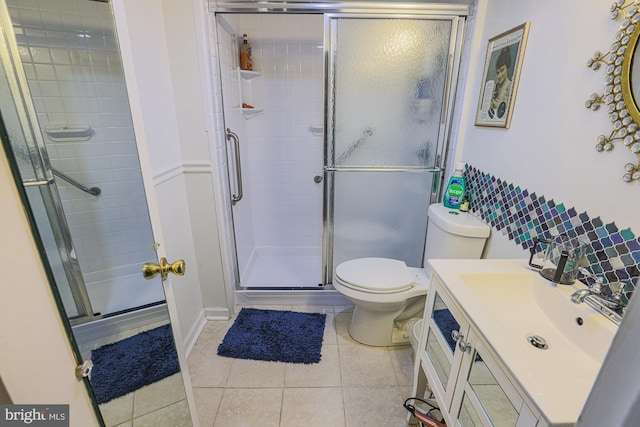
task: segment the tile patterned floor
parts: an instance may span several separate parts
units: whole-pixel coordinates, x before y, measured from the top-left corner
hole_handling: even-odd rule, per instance
[[[225,358],[217,355],[217,347],[234,321],[209,321],[192,350],[188,360],[199,420],[202,427],[276,426],[340,427],[375,426],[385,427],[406,426],[406,411],[401,404],[411,394],[413,369],[412,347],[369,347],[356,342],[347,334],[352,311],[351,307],[261,306],[257,308],[327,313],[321,363],[304,365]]]

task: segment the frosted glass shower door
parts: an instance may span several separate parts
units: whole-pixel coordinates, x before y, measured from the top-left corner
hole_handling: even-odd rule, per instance
[[[457,18],[372,18],[335,16],[329,18],[328,92],[329,90],[326,163],[325,167],[329,197],[327,214],[330,227],[329,272],[341,262],[349,259],[372,256],[401,259],[414,268],[422,265],[427,223],[427,210],[437,193],[439,165],[445,148],[446,103],[455,35],[457,31]]]

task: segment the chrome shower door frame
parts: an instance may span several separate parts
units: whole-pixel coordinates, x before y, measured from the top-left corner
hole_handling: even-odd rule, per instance
[[[217,13],[254,13],[265,14],[269,13],[292,14],[322,14],[325,20],[324,31],[324,116],[324,158],[323,185],[322,281],[320,290],[331,289],[333,270],[333,248],[334,226],[333,220],[334,200],[334,173],[339,170],[329,164],[329,137],[327,130],[331,119],[332,85],[329,79],[330,56],[330,20],[346,17],[428,19],[450,20],[452,24],[445,88],[446,92],[440,120],[440,131],[437,146],[437,158],[435,167],[429,169],[409,168],[386,168],[386,172],[427,173],[434,174],[430,203],[434,203],[439,199],[442,190],[447,153],[453,118],[453,111],[456,94],[456,82],[458,78],[462,48],[464,40],[467,17],[471,14],[472,6],[468,4],[401,3],[385,2],[321,2],[248,1],[209,1],[209,9],[213,17]],[[233,261],[236,279],[235,290],[240,290],[237,250],[233,231],[230,237],[233,250]],[[231,201],[224,207],[231,212]],[[234,230],[233,218],[228,225]]]

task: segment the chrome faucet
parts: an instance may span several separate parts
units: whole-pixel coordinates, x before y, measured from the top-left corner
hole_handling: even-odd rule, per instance
[[[599,300],[601,304],[613,310],[620,309],[624,307],[621,302],[619,296],[613,295],[615,296],[609,297],[605,296],[590,289],[582,289],[575,292],[571,295],[571,301],[577,304],[585,302],[587,297],[591,296]]]
[[[619,288],[615,291],[612,290],[612,296],[607,296],[602,294],[603,279],[595,275],[584,268],[580,267],[579,271],[584,275],[594,279],[594,283],[587,288],[578,290],[571,295],[571,301],[577,304],[585,302],[610,320],[619,325],[623,316],[619,313],[624,313],[625,305],[621,297],[624,290],[624,284],[620,283]]]

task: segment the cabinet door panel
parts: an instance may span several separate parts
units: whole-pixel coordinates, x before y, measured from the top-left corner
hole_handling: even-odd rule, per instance
[[[481,334],[473,328],[461,309],[434,272],[432,276],[432,284],[424,314],[424,327],[422,331],[420,343],[421,352],[415,368],[416,373],[424,373],[428,379],[430,388],[438,401],[443,416],[447,425],[462,427],[540,427],[544,422],[539,415],[534,413],[524,399],[525,394],[520,390],[499,363],[499,358],[492,348],[485,344]],[[421,387],[413,386],[417,396],[423,394],[425,388],[423,380]]]
[[[458,424],[462,427],[485,427],[481,420],[468,395],[465,393],[463,396],[462,402],[458,416]]]
[[[452,408],[460,407],[458,414],[462,426],[475,426],[477,421],[481,419],[481,425],[500,427],[513,427],[521,424],[520,416],[521,412],[531,414],[520,396],[485,348],[473,333],[470,341],[472,346],[466,355],[461,368],[461,372],[467,372],[466,376],[461,374],[456,388],[463,390],[463,397],[455,398]],[[524,425],[535,425],[535,421],[531,424],[524,422]]]
[[[428,328],[425,344],[425,351],[427,368],[437,381],[432,381],[430,387],[439,399],[441,405],[448,409],[452,401],[459,367],[462,359],[462,353],[456,350],[457,339],[452,338],[452,331],[464,338],[468,334],[469,326],[453,305],[441,294],[437,288],[433,289],[429,302],[431,308],[428,312],[427,322]]]

